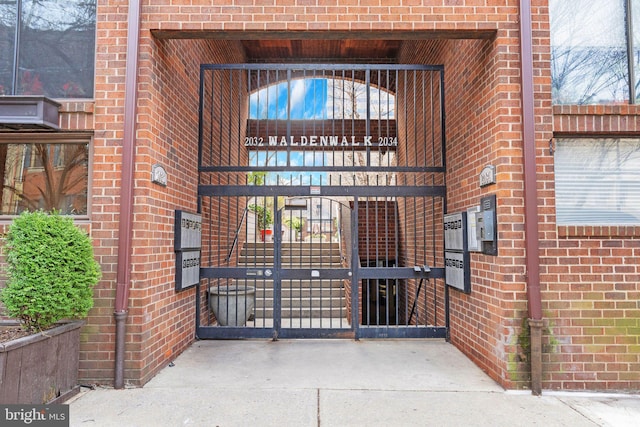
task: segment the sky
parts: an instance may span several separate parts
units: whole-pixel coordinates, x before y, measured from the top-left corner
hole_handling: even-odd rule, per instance
[[[316,120],[336,118],[353,118],[354,114],[351,110],[355,103],[355,118],[366,119],[366,85],[349,80],[316,78],[305,79],[292,79],[289,83],[285,82],[275,84],[251,93],[249,101],[249,114],[251,119],[290,120]],[[289,151],[289,165],[287,165],[287,151],[254,151],[250,158],[250,166],[275,166],[314,167],[331,166],[332,160],[327,152],[311,151]],[[328,173],[311,172],[274,174],[268,173],[266,185],[327,185]],[[381,115],[385,118],[393,119],[395,106],[394,96],[371,85],[369,93],[371,106],[370,113],[371,118],[376,119]],[[290,117],[288,117],[288,103],[290,111]]]
[[[285,172],[280,174],[272,173],[268,173],[266,179],[266,185],[327,185],[328,174],[319,172]],[[312,151],[290,151],[290,166],[295,166],[319,167],[328,165],[327,153]],[[250,157],[249,166],[287,166],[287,151],[254,151]]]
[[[291,106],[291,119],[297,120],[304,119],[320,119],[324,118],[327,95],[327,79],[297,79],[290,82],[290,96],[287,82],[280,83],[255,92],[250,97],[250,117],[254,119],[287,119],[287,104],[290,98]]]
[[[276,119],[283,120],[287,119],[287,103],[290,99],[291,120],[329,119],[334,118],[350,118],[355,117],[351,111],[352,98],[355,98],[356,110],[355,118],[366,119],[366,85],[349,80],[316,78],[292,79],[290,83],[290,96],[287,82],[282,82],[254,92],[250,95],[250,119]],[[383,118],[393,118],[394,104],[394,97],[389,93],[370,86],[371,119],[377,119],[381,111]]]

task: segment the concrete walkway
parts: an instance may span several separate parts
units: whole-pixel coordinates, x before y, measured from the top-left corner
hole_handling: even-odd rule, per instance
[[[297,426],[541,426],[640,426],[640,396],[568,393],[545,393],[539,398],[527,392],[506,392],[451,345],[442,341],[404,340],[351,341],[345,340],[285,340],[280,341],[198,341],[176,359],[174,366],[165,368],[144,387],[119,390],[101,388],[83,392],[70,402],[71,426],[116,426],[120,427],[147,426]]]

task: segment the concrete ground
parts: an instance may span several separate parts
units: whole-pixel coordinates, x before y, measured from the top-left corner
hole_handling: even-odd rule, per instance
[[[443,341],[415,340],[284,340],[276,341],[198,341],[142,388],[84,390],[70,402],[71,426],[218,426],[222,427],[235,426],[461,426],[605,426],[620,427],[640,425],[640,395],[628,395],[544,392],[539,398],[527,392],[506,392],[454,347]]]

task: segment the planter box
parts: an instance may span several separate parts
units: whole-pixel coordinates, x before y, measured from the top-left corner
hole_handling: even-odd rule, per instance
[[[80,329],[84,322],[78,321],[62,324],[46,331],[0,344],[0,403],[5,404],[38,404],[61,403],[80,391],[77,382],[79,359]],[[17,325],[17,323],[1,322],[0,327]]]

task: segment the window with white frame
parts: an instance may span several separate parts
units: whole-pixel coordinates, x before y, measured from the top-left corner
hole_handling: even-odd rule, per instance
[[[640,225],[640,139],[624,138],[562,138],[556,140],[555,165],[556,211],[558,225]]]
[[[16,215],[26,210],[34,210],[57,211],[63,214],[74,215],[86,215],[88,210],[87,204],[88,184],[89,146],[90,142],[89,138],[74,137],[70,138],[34,135],[0,138],[0,209],[1,215]]]

